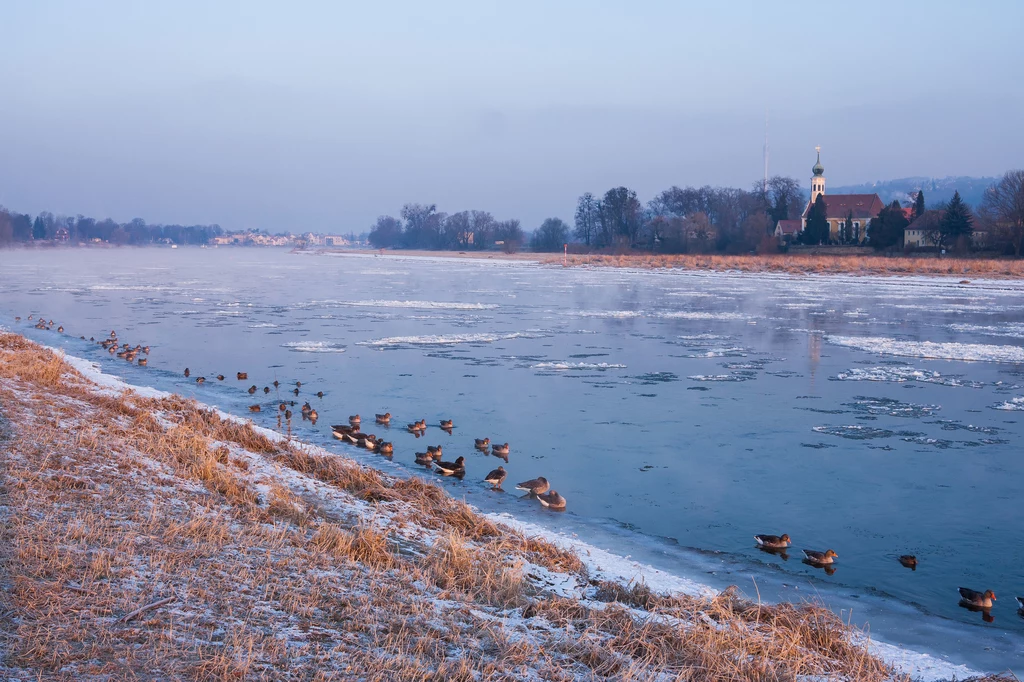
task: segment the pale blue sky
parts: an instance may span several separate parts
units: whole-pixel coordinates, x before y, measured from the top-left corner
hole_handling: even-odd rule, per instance
[[[828,182],[835,185],[915,175],[993,175],[1024,164],[1024,80],[1023,1],[723,2],[289,2],[0,2],[0,203],[17,210],[75,213],[126,220],[139,215],[152,222],[217,222],[228,228],[364,231],[379,213],[397,213],[405,201],[436,202],[442,210],[487,209],[500,218],[519,217],[529,230],[550,214],[570,219],[577,195],[622,184],[635,188],[644,200],[672,184],[749,185],[761,176],[764,110],[770,108],[772,171],[808,181],[814,145],[821,144]]]

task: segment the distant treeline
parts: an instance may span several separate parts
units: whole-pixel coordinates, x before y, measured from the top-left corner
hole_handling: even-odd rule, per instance
[[[35,216],[7,211],[0,206],[0,246],[16,243],[41,242],[68,242],[73,244],[98,241],[122,245],[176,244],[183,245],[196,245],[207,244],[211,239],[224,233],[220,225],[176,225],[148,224],[138,217],[127,223],[118,223],[110,219],[98,220],[83,216],[57,216],[45,211]]]
[[[600,197],[588,192],[578,198],[572,226],[558,218],[548,218],[534,230],[528,244],[534,251],[560,251],[566,243],[575,251],[616,251],[635,250],[674,254],[776,252],[790,243],[870,246],[880,251],[904,249],[904,231],[914,219],[926,215],[935,224],[926,231],[927,242],[933,249],[970,249],[975,231],[985,231],[987,248],[1020,254],[1024,238],[1024,171],[1010,171],[989,188],[979,209],[975,211],[958,196],[926,213],[923,192],[905,207],[895,200],[872,218],[867,231],[855,230],[852,214],[838,233],[830,231],[823,201],[809,208],[806,229],[782,242],[774,235],[779,220],[802,219],[808,193],[794,178],[776,176],[749,189],[705,187],[670,187],[643,205],[634,190],[624,187],[611,188]],[[497,221],[489,212],[472,210],[449,214],[438,211],[436,205],[406,204],[398,218],[388,215],[379,217],[369,233],[369,243],[379,248],[446,249],[502,249],[510,252],[527,245],[527,238],[518,220]]]
[[[773,177],[765,187],[760,183],[752,190],[706,187],[672,188],[665,190],[645,205],[640,202],[635,191],[625,187],[612,188],[600,197],[587,193],[579,197],[572,226],[558,218],[547,218],[532,234],[529,246],[536,251],[560,251],[567,242],[589,249],[627,248],[675,253],[716,251],[738,253],[757,249],[770,236],[778,220],[799,216],[805,202],[803,190],[793,178]],[[369,233],[369,242],[379,248],[456,249],[461,250],[499,248],[512,252],[527,243],[519,220],[496,221],[489,212],[472,210],[449,214],[437,211],[436,205],[406,204],[398,218],[386,215],[379,218]]]

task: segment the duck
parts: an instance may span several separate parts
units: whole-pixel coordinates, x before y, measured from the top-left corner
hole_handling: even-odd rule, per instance
[[[407,430],[412,433],[419,435],[420,428],[418,423],[411,423],[407,425]]]
[[[476,438],[475,441],[475,446],[477,449],[486,450],[490,445],[490,438],[486,438],[482,439]]]
[[[312,408],[308,401],[303,404],[301,408],[301,412],[305,415],[308,415],[312,410]]]
[[[108,352],[112,355],[118,352],[116,346],[112,346],[108,348]],[[187,377],[188,375],[189,374],[184,375]],[[186,372],[188,371],[186,368]]]
[[[389,456],[393,454],[393,444],[390,442],[378,442],[377,444],[376,451],[381,454]]]
[[[493,455],[499,456],[508,457],[510,450],[509,445],[510,444],[506,443],[502,445],[493,445],[491,449]]]
[[[322,399],[324,395],[323,391],[318,391],[316,394],[317,397],[321,399]]]
[[[804,549],[803,552],[808,561],[816,565],[828,565],[834,563],[833,560],[839,556],[831,549],[828,549],[824,552]]]
[[[301,381],[296,381],[296,387],[301,387]]]
[[[248,393],[251,395],[255,394],[257,390],[257,385],[253,385],[248,389]]]
[[[186,367],[184,371],[184,375],[187,379],[190,375],[190,371],[189,368]]]
[[[898,557],[899,563],[905,567],[915,570],[918,562],[916,556],[912,555],[902,555]]]
[[[15,316],[15,322],[20,322],[21,318],[20,316]]]
[[[337,434],[353,433],[354,429],[351,425],[331,425],[331,430]]]
[[[287,409],[284,414],[286,420],[290,420],[292,416],[292,411],[289,409]]]
[[[360,415],[357,414],[349,416],[349,421],[351,425],[356,426],[361,425],[361,419]]]
[[[250,413],[251,412],[255,412],[253,413],[259,412],[261,411],[261,407],[257,404],[258,405],[253,405],[249,406]]]
[[[488,473],[484,479],[484,482],[492,484],[492,489],[496,490],[500,490],[502,484],[507,477],[507,473],[503,466],[499,466],[498,468]]]
[[[236,374],[237,380],[247,380],[248,376],[246,372],[237,372]]]
[[[222,381],[225,380],[225,376],[222,374],[218,374],[216,378],[217,378],[218,381]]]
[[[517,484],[516,489],[525,491],[533,495],[539,495],[548,491],[550,487],[546,478],[542,477],[539,477]]]
[[[62,325],[57,327],[59,328],[57,329],[58,333],[63,333],[64,331],[64,329]]]
[[[270,388],[266,386],[263,389],[264,394],[269,394],[270,392]]]
[[[442,474],[447,476],[452,475],[465,475],[465,458],[461,456],[453,462],[438,461],[435,465]]]
[[[390,424],[391,416],[390,412],[387,412],[383,414],[375,414],[375,419],[376,423],[386,425]]]
[[[195,380],[197,384],[202,384],[206,381],[204,376],[200,376],[195,379]]]
[[[283,412],[284,411],[287,409],[287,405],[283,402],[279,404],[279,411]]]
[[[431,454],[426,452],[416,452],[415,455],[415,463],[427,466],[431,466],[433,462],[433,458]]]
[[[765,534],[760,534],[753,536],[759,546],[772,549],[784,549],[791,546],[791,540],[789,535],[784,533],[780,536]]]
[[[293,391],[294,395],[297,396],[301,393],[300,392],[299,388],[295,388]]]
[[[142,352],[147,355],[150,353],[150,346],[147,345],[142,348]]]
[[[997,599],[996,596],[992,590],[987,590],[983,592],[979,592],[965,587],[959,587],[958,590],[961,598],[961,602],[968,605],[984,609],[992,608],[993,604]]]
[[[449,429],[447,430],[453,429],[453,420],[450,419],[446,420],[440,420],[440,427],[443,429]]]
[[[542,505],[550,509],[561,510],[565,509],[566,505],[566,500],[556,490],[552,490],[549,492],[537,495],[538,499]]]
[[[275,379],[273,383],[273,386],[276,388],[280,387],[279,386],[279,381]]]
[[[374,449],[377,443],[376,440],[376,436],[373,434],[362,434],[362,437],[357,439],[356,445],[368,449]]]
[[[138,365],[141,366],[147,366],[148,364],[148,359],[146,358],[140,358],[138,361]]]
[[[313,409],[309,412],[308,417],[308,418],[315,426],[315,424],[318,419],[318,415],[317,410]]]
[[[110,333],[109,338],[112,339],[116,339],[117,337],[116,331],[112,330]]]
[[[427,445],[427,452],[432,455],[433,459],[440,459],[442,456],[443,449],[441,445],[433,446]]]

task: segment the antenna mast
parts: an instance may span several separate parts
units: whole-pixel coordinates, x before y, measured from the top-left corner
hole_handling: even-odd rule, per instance
[[[769,154],[768,131],[768,110],[766,106],[765,117],[765,139],[763,152],[764,160],[764,171],[763,190],[766,195],[767,191],[769,172]]]

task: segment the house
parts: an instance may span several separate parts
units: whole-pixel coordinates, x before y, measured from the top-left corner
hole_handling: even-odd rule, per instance
[[[349,240],[345,237],[337,235],[328,235],[324,237],[324,244],[330,247],[345,246],[350,244]]]
[[[807,215],[818,196],[822,196],[826,205],[826,213],[831,239],[838,241],[843,226],[848,217],[852,216],[853,226],[853,238],[855,242],[860,242],[866,237],[871,221],[885,205],[877,194],[826,194],[826,185],[823,166],[820,161],[820,147],[816,147],[817,160],[812,169],[812,187],[810,199],[803,212],[801,219],[801,231],[806,228]]]
[[[930,235],[938,231],[942,212],[939,210],[931,209],[925,211],[922,215],[912,221],[904,231],[904,247],[926,247],[935,246],[935,243],[930,239]]]
[[[778,220],[775,231],[775,236],[781,239],[790,240],[794,240],[799,233],[803,228],[803,222],[799,219]]]

